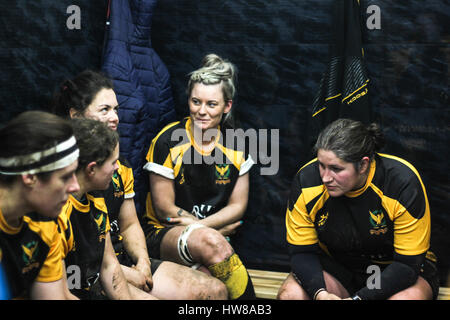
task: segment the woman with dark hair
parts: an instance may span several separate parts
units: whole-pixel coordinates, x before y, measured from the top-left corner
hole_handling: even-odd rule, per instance
[[[114,174],[108,189],[103,192],[93,191],[89,193],[96,197],[104,197],[106,204],[111,228],[110,232],[113,245],[122,268],[128,281],[136,287],[146,291],[152,295],[161,299],[225,299],[227,295],[226,287],[218,280],[201,272],[170,262],[149,258],[145,236],[138,218],[134,202],[134,184],[133,171],[126,160],[119,156],[118,168]],[[110,80],[104,75],[94,71],[87,70],[82,72],[75,77],[62,83],[60,92],[55,95],[54,112],[66,117],[75,118],[87,118],[94,119],[107,124],[110,129],[116,131],[119,120],[117,115],[118,103]]]
[[[29,111],[18,116],[0,130],[0,148],[2,152],[0,158],[0,262],[4,270],[12,298],[27,297],[34,299],[65,299],[67,295],[62,259],[61,243],[55,220],[70,194],[79,190],[79,186],[75,174],[78,163],[79,150],[70,123],[52,114],[38,111]]]
[[[436,258],[430,249],[430,210],[424,185],[416,169],[406,161],[394,156],[378,153],[384,143],[382,132],[375,123],[365,127],[361,122],[340,118],[328,126],[320,133],[315,147],[317,158],[304,165],[295,176],[291,190],[286,216],[287,238],[291,260],[292,271],[279,291],[279,299],[303,299],[334,300],[343,298],[356,300],[395,299],[436,299],[439,286],[436,267]]]
[[[247,206],[249,187],[249,171],[253,164],[252,158],[224,133],[223,127],[232,109],[235,92],[236,69],[233,64],[214,54],[210,54],[204,57],[201,67],[190,74],[188,85],[188,95],[189,117],[166,126],[153,140],[147,155],[147,163],[144,167],[150,174],[150,192],[147,197],[146,213],[143,227],[147,237],[147,242],[151,255],[189,266],[199,267],[221,280],[227,286],[230,299],[248,299],[255,298],[252,282],[243,263],[225,237],[233,234],[241,224]]]
[[[72,121],[74,132],[80,150],[79,163],[76,174],[80,186],[79,190],[70,195],[58,218],[63,246],[65,263],[67,267],[74,266],[79,269],[80,282],[78,288],[70,288],[72,293],[80,299],[96,299],[103,298],[102,289],[110,299],[120,299],[145,298],[138,291],[134,292],[129,287],[114,251],[111,240],[109,219],[104,199],[91,196],[89,192],[95,190],[105,190],[109,187],[112,177],[118,166],[117,161],[119,154],[119,138],[116,132],[109,129],[101,122],[89,119],[77,119]]]

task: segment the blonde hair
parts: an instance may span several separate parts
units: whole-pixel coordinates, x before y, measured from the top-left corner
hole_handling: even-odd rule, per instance
[[[207,85],[212,85],[222,83],[222,91],[225,102],[233,100],[236,91],[235,84],[237,71],[235,66],[230,62],[215,54],[209,54],[204,57],[200,68],[190,73],[189,74],[187,93],[189,97],[195,84],[200,83]],[[223,121],[230,121],[231,114],[229,113],[225,116]]]

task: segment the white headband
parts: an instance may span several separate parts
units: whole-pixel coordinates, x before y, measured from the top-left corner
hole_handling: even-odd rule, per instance
[[[67,140],[62,142],[55,146],[43,151],[40,151],[27,155],[16,156],[8,158],[0,158],[0,173],[6,175],[10,175],[33,174],[52,171],[63,168],[71,164],[78,159],[79,154],[79,150],[76,144],[76,140],[74,136],[72,136]]]

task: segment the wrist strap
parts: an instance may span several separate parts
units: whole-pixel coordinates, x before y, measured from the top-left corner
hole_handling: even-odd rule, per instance
[[[319,288],[321,289],[318,289],[315,293],[313,297],[313,300],[316,300],[317,298],[317,296],[320,292],[325,291],[327,291],[323,288]]]

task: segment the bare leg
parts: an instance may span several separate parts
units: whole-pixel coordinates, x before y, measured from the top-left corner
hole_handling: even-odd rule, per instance
[[[410,287],[395,294],[388,299],[390,300],[431,300],[433,295],[431,286],[429,284],[423,277],[419,276],[415,284]]]
[[[292,273],[290,273],[280,288],[278,294],[277,299],[282,300],[309,300],[311,299],[304,289],[301,286],[294,277]],[[328,273],[324,271],[323,273],[326,286],[328,292],[332,293],[342,298],[350,297],[347,291],[339,281]]]
[[[233,249],[221,234],[215,230],[210,228],[201,228],[193,231],[190,235],[188,241],[188,247],[191,254],[195,261],[198,262],[207,267],[222,261],[233,254]],[[169,230],[164,237],[161,243],[161,260],[166,260],[175,262],[183,265],[184,263],[179,256],[178,249],[178,238],[186,227],[174,227]]]
[[[168,261],[163,261],[153,275],[153,288],[150,293],[156,297],[161,299],[176,300],[223,300],[227,299],[228,293],[224,284],[219,280],[200,271]]]
[[[192,229],[186,241],[188,250],[190,255],[194,261],[208,268],[211,275],[222,281],[228,289],[228,295],[230,299],[254,299],[255,295],[252,282],[245,267],[227,240],[217,230],[206,227],[202,227],[197,229]],[[175,262],[181,264],[186,264],[181,258],[178,249],[178,239],[186,227],[174,227],[166,233],[161,242],[161,259]]]

